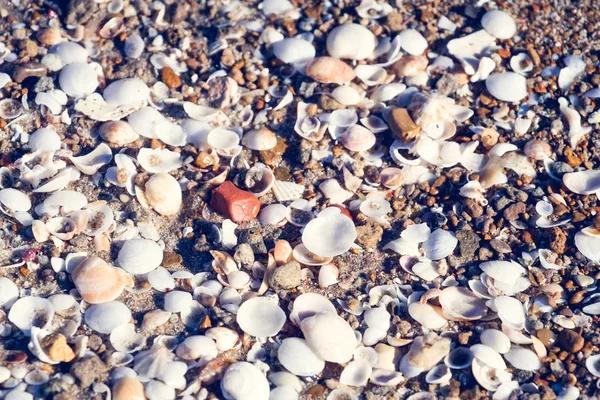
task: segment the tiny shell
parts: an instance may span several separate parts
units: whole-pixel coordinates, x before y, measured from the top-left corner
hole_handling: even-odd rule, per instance
[[[356,88],[352,86],[344,86],[339,86],[332,91],[331,97],[339,103],[346,106],[350,106],[359,105],[363,99],[363,95]]]
[[[502,72],[504,73],[492,74],[486,80],[486,87],[490,94],[499,100],[510,102],[518,102],[528,95],[527,91],[526,78],[523,76],[513,72]]]
[[[169,312],[183,312],[190,309],[192,302],[192,296],[190,293],[178,290],[174,290],[168,292],[164,297],[164,309]]]
[[[548,143],[541,140],[534,139],[527,142],[524,147],[524,153],[530,158],[537,160],[544,160],[552,156],[553,153],[552,148]]]
[[[127,57],[134,59],[138,59],[142,55],[145,46],[144,41],[138,34],[129,35],[125,41],[124,50]]]
[[[592,170],[586,170],[577,172],[567,173],[563,175],[563,183],[572,192],[583,195],[593,194],[600,191],[600,171]]]
[[[146,183],[145,188],[145,195],[148,202],[158,213],[164,216],[170,216],[178,213],[182,204],[182,191],[179,182],[172,176],[165,173],[157,173],[150,178]]]
[[[163,251],[157,243],[151,240],[145,239],[136,239],[132,240],[127,240],[119,251],[117,261],[119,266],[123,268],[126,271],[133,274],[145,274],[157,268],[161,263],[163,259]]]
[[[102,138],[106,141],[113,144],[120,145],[124,145],[132,142],[138,139],[139,135],[134,131],[130,124],[124,121],[109,121],[102,124],[99,129],[99,133]]]
[[[346,130],[340,139],[343,145],[349,150],[359,152],[365,151],[369,149],[374,146],[376,142],[376,138],[374,134],[369,130],[361,126],[357,125],[353,125]]]
[[[350,360],[358,343],[354,332],[348,323],[334,312],[322,312],[302,320],[300,326],[306,340],[317,356],[323,360],[336,363],[344,363]]]
[[[99,85],[96,72],[93,66],[90,64],[78,62],[74,62],[63,68],[59,76],[59,83],[61,90],[71,97],[84,97],[94,92]]]
[[[289,371],[294,374],[300,376],[311,376],[319,374],[325,368],[325,362],[317,356],[309,346],[305,339],[291,337],[285,339],[282,341],[277,353],[279,362]]]
[[[500,10],[490,10],[484,14],[481,20],[482,25],[487,32],[496,38],[501,39],[509,39],[514,36],[517,30],[516,24],[511,16],[505,12]]]
[[[328,52],[332,57],[339,58],[344,58],[356,60],[361,60],[372,56],[376,45],[376,39],[374,35],[370,30],[363,26],[358,24],[344,24],[333,29],[327,36],[327,48]]]
[[[259,222],[264,225],[279,225],[283,221],[284,221],[287,215],[287,207],[282,204],[276,203],[278,204],[271,204],[261,209],[258,218]]]
[[[306,74],[318,82],[322,83],[326,83],[344,84],[352,81],[356,75],[354,70],[346,63],[336,58],[324,56],[315,58],[306,66]]]
[[[527,73],[533,70],[534,66],[532,59],[525,53],[519,53],[511,58],[510,63],[511,68],[516,72],[522,75],[527,75]]]
[[[277,137],[273,132],[266,128],[261,128],[259,129],[250,131],[243,136],[242,140],[242,144],[250,149],[260,151],[269,150],[276,146],[277,142]]]
[[[135,332],[135,325],[130,323],[129,323],[115,327],[111,332],[110,337],[110,343],[117,351],[125,353],[132,353],[137,351],[144,347],[147,339],[142,335]]]
[[[387,72],[383,67],[379,66],[369,65],[365,65],[361,64],[356,67],[354,71],[357,77],[364,83],[368,86],[373,86],[378,85],[383,83],[387,77]]]
[[[324,288],[335,284],[338,282],[339,274],[339,270],[334,264],[328,263],[330,264],[323,265],[319,270],[318,280],[319,286]]]
[[[93,257],[87,259],[76,267],[71,274],[74,283],[77,288],[79,293],[88,303],[95,304],[109,302],[119,297],[125,286],[134,286],[133,279],[121,269],[111,266],[101,259],[97,257]]]
[[[285,323],[286,316],[282,309],[274,302],[262,297],[257,297],[245,301],[240,307],[237,314],[237,322],[242,330],[252,336],[259,337],[271,337],[277,335]]]
[[[401,169],[393,167],[389,167],[383,169],[380,174],[381,184],[388,189],[393,190],[401,186],[404,180],[404,175]]]
[[[275,180],[272,188],[274,193],[276,197],[279,202],[301,199],[305,189],[304,185],[293,183],[295,182],[290,182]]]

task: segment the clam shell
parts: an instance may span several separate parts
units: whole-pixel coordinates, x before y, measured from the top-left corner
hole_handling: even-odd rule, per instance
[[[500,354],[491,348],[485,345],[481,344],[476,344],[472,346],[471,345],[470,349],[476,359],[480,362],[492,368],[497,369],[504,370],[506,369],[506,365]]]
[[[428,46],[426,39],[419,32],[414,29],[406,29],[399,33],[401,44],[403,50],[412,55],[420,55],[424,53]]]
[[[213,339],[205,336],[189,336],[177,347],[176,352],[177,356],[185,360],[193,360],[205,357],[215,357],[218,353],[217,345]]]
[[[575,235],[575,243],[577,250],[583,254],[586,257],[596,263],[600,262],[600,238],[586,234],[584,230],[582,230]]]
[[[448,287],[442,291],[439,297],[439,301],[441,306],[444,317],[450,320],[457,320],[461,321],[478,320],[485,316],[487,312],[487,308],[484,301],[466,288],[458,287]]]
[[[318,282],[320,287],[325,288],[332,285],[338,283],[339,273],[339,269],[333,264],[329,263],[324,265],[319,269]]]
[[[136,239],[126,241],[118,254],[117,261],[118,265],[126,271],[133,274],[145,274],[154,270],[160,265],[163,259],[163,251],[157,243],[151,240],[145,239]]]
[[[110,334],[110,343],[117,351],[125,353],[132,353],[137,351],[144,347],[147,339],[142,335],[135,332],[135,325],[128,323],[115,327]]]
[[[288,38],[277,42],[272,45],[274,55],[280,60],[287,64],[292,64],[300,67],[305,65],[315,57],[316,51],[312,43],[298,37],[293,38]]]
[[[376,138],[374,134],[369,130],[361,126],[357,125],[353,125],[347,129],[341,137],[340,140],[344,146],[349,150],[359,152],[365,151],[373,147],[376,142]]]
[[[341,214],[334,214],[317,218],[309,222],[306,226],[302,235],[302,242],[310,252],[322,257],[333,257],[344,253],[350,249],[356,240],[357,234],[354,224],[351,219]]]
[[[86,311],[84,316],[86,324],[95,331],[105,334],[110,334],[114,328],[127,323],[131,320],[131,311],[123,303],[116,301],[111,301],[106,303],[91,305]]]
[[[284,311],[280,308],[278,304],[266,298],[257,297],[245,301],[240,307],[237,314],[237,322],[242,330],[248,334],[255,337],[271,337],[277,335],[285,323],[286,317]]]
[[[525,311],[521,302],[513,297],[505,296],[499,296],[490,301],[502,322],[508,325],[514,329],[521,329],[524,327],[526,318]]]
[[[391,190],[395,190],[397,188],[401,186],[404,180],[404,175],[401,169],[393,167],[389,167],[383,169],[380,173],[381,183],[383,186]]]
[[[53,236],[63,241],[67,241],[73,238],[77,232],[77,224],[71,218],[63,217],[56,217],[49,219],[45,226],[48,232]]]
[[[541,368],[542,365],[536,353],[528,349],[521,347],[517,346],[513,346],[504,356],[507,361],[516,368],[527,371],[535,371]]]
[[[325,362],[316,355],[304,339],[291,337],[283,340],[277,352],[277,356],[279,361],[287,370],[296,375],[301,376],[310,376],[319,374],[325,368]]]
[[[486,80],[486,88],[496,99],[508,102],[518,102],[527,96],[526,78],[519,74],[512,72],[502,72],[504,73],[492,74]]]
[[[415,320],[421,324],[426,328],[436,330],[441,328],[447,324],[447,321],[442,314],[442,311],[440,307],[435,307],[428,304],[423,304],[419,302],[414,302],[409,305],[408,310],[410,316]]]
[[[139,136],[133,129],[130,124],[124,121],[109,121],[102,124],[99,129],[99,133],[103,140],[116,145],[124,145],[133,142],[139,138]]]
[[[380,66],[370,65],[358,65],[354,70],[357,77],[364,83],[368,86],[373,86],[378,85],[383,83],[387,77],[387,73],[385,69]]]
[[[501,384],[510,381],[512,375],[504,371],[504,369],[497,369],[484,363],[484,362],[479,359],[473,359],[471,366],[472,373],[478,383],[486,389],[492,391],[496,391]]]
[[[146,183],[145,188],[145,195],[148,202],[156,212],[164,216],[170,216],[178,213],[182,204],[182,192],[181,187],[174,177],[165,173],[157,173],[150,178]]]
[[[135,105],[144,103],[150,94],[150,90],[144,82],[137,78],[125,78],[112,82],[104,89],[103,96],[106,102],[116,105]]]
[[[269,192],[271,189],[275,181],[275,176],[272,170],[264,164],[257,163],[246,172],[245,181],[246,186],[249,192],[253,193],[255,196],[259,197]]]
[[[445,357],[444,362],[449,368],[454,369],[462,369],[466,368],[470,366],[474,357],[473,352],[469,349],[465,347],[458,347],[454,349]]]
[[[62,70],[59,76],[59,84],[62,91],[71,97],[84,97],[94,92],[99,85],[96,71],[92,65],[84,62],[75,62],[65,66]]]
[[[259,368],[247,362],[236,362],[228,367],[224,374],[220,384],[222,393],[226,400],[242,400],[246,399],[261,400],[268,400],[270,392],[269,383]]]
[[[109,146],[104,143],[102,143],[88,154],[82,156],[69,158],[74,165],[83,173],[87,175],[94,175],[103,166],[109,163],[112,159],[112,152]]]
[[[28,196],[24,193],[16,189],[10,188],[0,189],[0,203],[5,207],[12,211],[28,211],[31,207],[31,202]]]
[[[369,381],[374,384],[380,386],[396,386],[403,382],[404,378],[401,373],[392,370],[381,368],[375,368],[370,376]]]
[[[343,58],[355,60],[361,60],[372,56],[377,42],[375,36],[370,30],[363,26],[358,24],[345,24],[335,28],[328,34],[326,43],[328,52],[332,57],[339,58]]]
[[[60,43],[52,47],[49,52],[51,54],[56,54],[64,65],[75,63],[86,63],[89,55],[86,49],[78,43],[68,41],[66,42]]]
[[[514,36],[517,30],[516,24],[511,16],[505,12],[500,10],[490,10],[484,14],[481,20],[482,25],[487,32],[496,38],[501,39],[509,39]]]
[[[9,309],[19,297],[19,292],[17,287],[15,283],[11,280],[5,277],[0,277],[0,307],[5,309]]]
[[[289,386],[279,386],[270,391],[269,400],[298,400],[300,394],[293,387]]]
[[[61,145],[61,140],[59,136],[54,129],[50,128],[40,128],[31,134],[28,143],[29,147],[34,151],[42,150],[49,151],[55,151],[60,149]]]
[[[285,220],[288,213],[287,207],[281,204],[271,204],[263,208],[262,208],[258,216],[259,222],[264,225],[273,225],[277,226]]]
[[[359,208],[361,212],[366,216],[370,218],[376,219],[384,217],[388,214],[392,212],[392,208],[390,204],[386,199],[379,197],[373,197],[375,196],[366,198],[361,204]]]
[[[273,132],[266,128],[261,128],[259,129],[253,130],[245,134],[242,138],[242,144],[250,149],[260,151],[269,150],[276,146],[277,142],[277,136]]]
[[[216,328],[210,328],[205,332],[205,336],[212,339],[216,342],[217,349],[221,352],[229,350],[235,347],[239,343],[240,339],[239,335],[231,329],[223,327],[218,327]]]
[[[330,96],[339,103],[346,106],[353,106],[358,105],[362,102],[364,92],[359,92],[355,87],[351,86],[339,86],[333,90]]]
[[[600,191],[600,171],[587,170],[570,173],[563,174],[563,183],[572,192],[583,195],[593,194]]]
[[[448,255],[452,254],[458,243],[455,234],[452,232],[441,229],[437,229],[431,233],[431,234],[422,245],[422,249],[425,251],[425,255],[432,260],[439,260],[448,256]]]
[[[358,344],[354,332],[348,323],[334,312],[325,311],[303,319],[300,324],[301,329],[307,342],[317,356],[325,361],[337,363],[345,363],[351,359],[354,351]]]
[[[587,358],[585,364],[587,369],[592,375],[596,377],[600,377],[600,355],[592,355]]]
[[[166,118],[157,110],[151,107],[147,106],[137,111],[134,112],[128,116],[128,122],[137,134],[144,137],[151,138],[158,138],[155,131],[156,130],[156,126],[166,121]]]
[[[495,329],[486,329],[481,333],[480,337],[481,343],[491,348],[497,352],[501,354],[505,354],[510,350],[511,346],[510,340],[506,334],[499,330]]]
[[[516,283],[520,277],[522,277],[526,272],[525,268],[513,261],[488,261],[480,264],[479,268],[490,277],[501,282],[511,285]]]
[[[124,48],[125,53],[128,58],[137,59],[142,55],[145,46],[144,41],[139,34],[134,34],[127,37],[125,41]]]
[[[433,368],[427,373],[426,378],[426,382],[430,384],[444,384],[448,382],[452,377],[452,373],[449,367],[444,364],[439,364]]]
[[[330,312],[335,313],[336,311],[334,306],[325,296],[315,293],[304,293],[296,298],[293,303],[292,310],[289,316],[290,320],[299,327],[303,320],[322,312]]]
[[[145,400],[144,387],[140,381],[134,377],[125,376],[117,380],[112,389],[112,398],[115,400]]]
[[[147,171],[151,173],[167,173],[182,167],[181,155],[180,154],[167,149],[158,148],[154,149],[142,148],[138,153],[137,160],[142,167]]]
[[[120,268],[112,267],[103,260],[97,257],[93,257],[87,259],[76,267],[71,274],[74,283],[79,293],[87,303],[96,304],[110,302],[118,297],[126,286],[134,287],[133,279]]]
[[[12,306],[8,314],[8,320],[18,327],[25,336],[31,336],[33,326],[44,330],[50,325],[54,316],[54,310],[50,301],[41,297],[31,296],[28,296],[17,299]]]
[[[339,379],[342,384],[349,386],[365,386],[367,383],[372,372],[372,367],[367,361],[362,359],[358,359],[348,364],[342,371]]]
[[[307,64],[306,69],[306,74],[313,79],[321,83],[329,83],[342,84],[351,82],[354,78],[358,68],[354,70],[346,63],[336,58],[324,56],[326,57],[317,57]]]

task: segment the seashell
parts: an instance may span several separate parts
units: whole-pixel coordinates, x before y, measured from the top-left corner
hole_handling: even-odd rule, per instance
[[[527,142],[524,147],[524,152],[526,156],[534,160],[544,160],[552,156],[553,152],[552,147],[547,143],[540,140],[534,139]]]
[[[250,149],[260,151],[269,150],[276,146],[277,142],[277,137],[273,132],[266,128],[261,128],[256,130],[253,130],[245,134],[242,138],[242,144]]]
[[[181,155],[180,154],[167,149],[157,148],[156,149],[142,148],[138,153],[137,160],[142,167],[147,171],[151,173],[167,173],[182,167]]]
[[[499,330],[495,329],[486,329],[481,333],[480,337],[481,343],[491,348],[497,352],[501,354],[505,354],[510,350],[511,346],[510,340],[506,334]]]
[[[316,293],[304,293],[296,298],[293,303],[292,310],[289,317],[292,322],[298,326],[299,326],[303,320],[322,312],[329,312],[336,313],[334,305],[325,297]]]
[[[124,78],[111,83],[103,90],[103,96],[106,102],[116,105],[135,105],[145,103],[150,94],[150,90],[144,82],[137,78]],[[130,124],[134,124],[129,120]],[[135,127],[133,128],[139,133]]]
[[[135,275],[141,274],[145,274],[154,270],[160,265],[163,259],[163,251],[157,243],[151,240],[145,239],[136,239],[132,240],[127,240],[119,251],[117,259],[118,265],[126,271]]]
[[[59,84],[62,91],[70,97],[84,97],[92,93],[97,89],[99,85],[96,71],[92,65],[84,62],[74,62],[65,66],[62,70],[59,76]]]
[[[508,325],[514,329],[522,329],[524,326],[526,317],[524,308],[520,301],[512,297],[506,296],[499,296],[491,300],[493,307],[504,324]]]
[[[326,400],[358,400],[359,398],[354,392],[349,389],[345,388],[339,388],[332,390],[328,395]]]
[[[293,38],[289,38],[273,43],[272,47],[275,57],[287,64],[291,64],[297,67],[301,67],[305,65],[313,59],[314,59],[316,52],[315,48],[312,43],[298,37]]]
[[[205,336],[189,336],[177,347],[176,352],[177,356],[185,360],[196,360],[205,357],[214,358],[218,353],[217,345],[213,339]]]
[[[339,363],[344,363],[350,360],[357,345],[357,340],[353,330],[343,318],[339,317],[336,313],[325,311],[303,319],[301,321],[300,326],[306,340],[316,355],[321,359],[325,361]]]
[[[144,387],[140,381],[134,377],[124,376],[116,381],[112,389],[112,398],[115,400],[145,400]]]
[[[86,311],[84,316],[85,322],[91,329],[100,333],[109,334],[114,328],[127,323],[131,320],[131,311],[123,303],[116,301],[112,301],[104,303],[91,305]]]
[[[155,289],[162,292],[175,288],[175,280],[171,275],[164,267],[159,267],[152,271],[148,275],[148,283]]]
[[[502,369],[497,369],[490,366],[478,359],[474,359],[471,365],[471,369],[474,377],[479,384],[486,389],[492,391],[496,391],[501,384],[510,381],[512,377],[511,374],[506,372]]]
[[[114,222],[114,215],[112,210],[107,204],[91,204],[86,207],[85,211],[78,211],[68,214],[69,217],[77,222],[77,232],[83,230],[86,235],[94,237],[102,234],[107,231]],[[78,215],[79,219],[76,218]]]
[[[139,138],[139,136],[133,129],[130,124],[124,121],[109,121],[102,124],[99,129],[99,133],[103,140],[113,144],[120,145],[124,145],[133,142]]]
[[[388,214],[392,212],[392,208],[390,204],[386,199],[379,197],[367,197],[360,205],[360,211],[366,216],[370,218],[376,219],[385,217]]]
[[[15,119],[20,116],[23,112],[23,107],[21,103],[13,99],[4,99],[0,101],[0,118],[7,120]]]
[[[475,359],[482,363],[491,367],[491,368],[503,370],[506,369],[506,365],[500,354],[491,348],[485,345],[481,344],[475,344],[470,347],[471,352],[472,352]]]
[[[329,55],[335,58],[343,58],[355,60],[361,60],[372,56],[377,42],[375,36],[370,30],[363,26],[358,24],[343,24],[335,28],[328,34],[326,44]]]
[[[150,380],[145,386],[145,393],[148,397],[148,400],[175,400],[176,397],[175,388],[172,387],[158,380]]]
[[[445,365],[452,369],[462,369],[466,368],[470,366],[472,362],[474,357],[473,352],[469,348],[463,347],[457,347],[450,352],[444,359]]]
[[[482,25],[487,32],[496,38],[501,39],[509,39],[515,35],[517,30],[516,24],[511,16],[505,12],[500,10],[490,10],[484,14],[481,20]]]
[[[288,213],[287,207],[282,204],[276,203],[278,204],[271,204],[261,209],[259,213],[258,218],[259,222],[264,225],[271,225],[278,226],[282,223],[285,223],[285,220]]]
[[[302,376],[311,376],[319,374],[325,368],[325,362],[316,355],[304,339],[291,337],[282,340],[281,344],[277,351],[277,356],[280,363],[289,371],[295,375]]]
[[[275,176],[271,169],[261,163],[257,163],[245,173],[245,184],[249,192],[253,193],[256,197],[260,197],[270,191],[275,181]]]
[[[118,297],[126,286],[134,287],[133,279],[120,268],[113,267],[98,257],[93,257],[87,259],[81,263],[72,271],[71,276],[78,291],[85,301],[92,304],[96,304],[110,302]]]
[[[325,57],[316,57],[306,65],[306,74],[310,77],[318,82],[328,84],[328,83],[343,84],[351,82],[356,77],[355,70],[354,70],[344,62],[336,58],[324,56]]]
[[[426,56],[422,55],[417,55],[413,56],[408,56],[400,58],[394,65],[393,68],[394,72],[398,77],[405,78],[415,77],[426,69],[428,64],[428,60]]]
[[[442,290],[439,296],[439,302],[442,308],[442,312],[445,318],[449,320],[467,321],[472,320],[477,320],[483,318],[487,312],[487,308],[484,301],[466,288],[456,287],[449,287],[443,290]]]
[[[112,152],[109,146],[104,143],[102,143],[91,152],[83,156],[75,157],[69,157],[72,163],[83,173],[87,175],[94,175],[100,168],[109,163],[112,159]]]
[[[372,367],[367,361],[362,359],[358,359],[348,364],[342,371],[340,377],[340,383],[349,386],[365,386],[367,383],[372,372]]]
[[[277,387],[285,386],[293,388],[296,392],[301,393],[303,389],[302,383],[298,377],[290,373],[285,371],[279,372],[272,372],[268,374],[268,379],[271,383]]]
[[[339,183],[336,179],[332,178],[326,180],[319,185],[319,188],[323,193],[325,197],[330,200],[330,204],[341,204],[343,203],[353,196],[353,193],[345,190],[341,187]]]
[[[365,151],[369,149],[374,146],[376,142],[376,138],[374,134],[369,130],[361,126],[357,125],[353,125],[347,129],[341,137],[340,140],[344,146],[349,150],[359,152]]]
[[[55,151],[61,149],[61,140],[59,136],[54,129],[50,128],[40,128],[30,135],[28,143],[29,146],[32,151]]]
[[[229,350],[235,347],[239,343],[240,337],[236,332],[231,329],[223,327],[217,327],[215,328],[210,328],[205,332],[205,336],[214,340],[216,344],[218,351],[221,352]]]
[[[519,278],[526,274],[526,269],[514,261],[488,261],[479,265],[480,269],[490,277],[501,282],[508,284],[515,284]]]
[[[174,358],[174,354],[166,347],[158,343],[157,343],[147,350],[138,352],[134,358],[134,370],[139,376],[145,380],[153,379],[165,373],[169,367]]]
[[[352,106],[357,105],[362,102],[364,92],[362,93],[360,92],[352,86],[339,86],[333,90],[330,96],[339,103],[346,106]]]
[[[113,17],[107,21],[99,31],[100,37],[108,39],[111,39],[115,37],[120,33],[124,31],[125,27],[124,19],[119,17]]]
[[[526,76],[528,72],[530,72],[533,70],[534,66],[532,59],[525,53],[520,53],[510,58],[510,65],[514,72],[521,74]],[[495,63],[494,66],[495,68]]]
[[[446,325],[448,321],[443,317],[442,311],[440,307],[432,306],[428,304],[424,304],[419,302],[414,302],[409,305],[408,308],[409,315],[415,320],[428,329],[436,330],[441,328]]]
[[[132,353],[137,351],[144,347],[147,339],[142,335],[135,332],[135,325],[127,323],[116,327],[110,332],[110,343],[117,351],[125,353]]]
[[[156,173],[146,182],[145,189],[145,196],[151,207],[160,214],[164,216],[169,216],[177,214],[182,204],[182,192],[181,187],[174,177],[165,173]]]
[[[563,61],[566,67],[561,69],[558,75],[558,84],[561,89],[565,91],[568,91],[575,81],[580,75],[584,73],[586,68],[586,64],[581,55],[570,55],[565,57]]]
[[[80,312],[80,308],[79,304],[73,296],[66,294],[58,294],[49,297],[48,299],[52,304],[54,310],[56,314],[64,317],[68,316],[72,316]]]
[[[527,96],[526,78],[523,76],[513,72],[502,72],[504,73],[492,74],[486,80],[486,87],[492,96],[501,101],[514,102],[518,102]]]
[[[408,53],[415,56],[420,55],[424,53],[428,46],[426,39],[419,32],[414,29],[406,29],[401,31],[399,35],[402,49]]]
[[[257,297],[243,302],[238,311],[236,320],[242,330],[249,335],[256,337],[271,337],[277,335],[285,323],[286,318],[285,314],[278,304],[265,298]]]
[[[293,183],[295,182],[290,182],[274,180],[272,189],[275,196],[279,202],[301,199],[305,189],[304,185]]]
[[[588,170],[563,174],[563,183],[572,192],[583,195],[593,194],[600,191],[600,171]]]
[[[364,83],[368,86],[373,86],[381,84],[386,80],[387,76],[387,72],[383,67],[379,66],[371,65],[366,65],[362,64],[355,67],[354,72],[357,77]]]
[[[184,312],[185,310],[189,310],[192,304],[192,295],[187,292],[176,290],[167,293],[164,298],[164,307],[165,311],[174,312]]]
[[[157,110],[151,107],[146,106],[134,112],[128,116],[128,122],[137,134],[144,137],[151,138],[158,138],[155,132],[157,126],[167,121],[165,117]]]
[[[439,260],[446,257],[452,253],[458,244],[458,240],[453,232],[437,229],[431,233],[425,242],[422,243],[422,248],[425,252],[425,255],[432,260]]]
[[[144,40],[138,34],[134,34],[129,36],[125,40],[124,49],[125,55],[129,58],[136,59],[140,58],[143,53],[145,47]]]
[[[560,110],[563,115],[566,119],[569,125],[569,136],[570,144],[572,148],[576,148],[581,139],[592,131],[592,126],[583,127],[581,124],[581,116],[578,111],[571,107],[568,107],[568,101],[564,98],[559,98]]]
[[[338,283],[339,273],[339,269],[333,264],[329,263],[324,265],[319,269],[318,282],[320,287],[325,288],[332,285]]]
[[[51,54],[56,54],[61,60],[62,64],[66,65],[74,63],[86,63],[89,55],[86,49],[78,43],[67,41],[58,44],[52,47],[49,52]],[[92,76],[96,76],[95,72]]]
[[[509,381],[503,383],[499,385],[497,389],[494,393],[492,397],[493,400],[508,400],[512,397],[512,393],[520,388],[519,382],[515,381]]]
[[[67,241],[73,238],[78,232],[77,224],[71,218],[65,217],[56,217],[50,219],[45,225],[47,232],[54,237],[64,241]]]
[[[19,297],[19,292],[17,287],[15,283],[11,280],[5,277],[0,277],[0,307],[4,309],[9,309]]]
[[[220,385],[223,396],[227,400],[241,400],[245,399],[262,400],[268,400],[270,392],[269,383],[259,368],[254,365],[247,362],[237,362],[230,365],[225,372],[221,381]]]
[[[516,368],[527,371],[535,371],[541,368],[542,365],[536,353],[528,349],[521,347],[517,346],[513,346],[504,356],[507,361]]]
[[[24,193],[16,189],[10,188],[0,189],[0,203],[9,210],[15,212],[23,212],[28,211],[31,207],[31,202],[28,196]]]
[[[207,144],[211,147],[217,149],[230,149],[234,148],[239,145],[240,138],[238,134],[234,131],[222,128],[216,128],[211,130],[207,137]]]
[[[444,384],[448,382],[452,377],[452,373],[448,366],[444,364],[439,364],[433,368],[427,373],[426,378],[426,382],[430,384]]]
[[[357,236],[356,230],[352,220],[341,214],[334,214],[314,219],[307,224],[302,235],[302,242],[309,251],[321,257],[333,257],[344,253],[352,247]]]
[[[589,356],[586,360],[585,364],[587,369],[592,375],[596,377],[600,377],[600,355],[592,355],[594,356]]]
[[[8,320],[14,324],[26,336],[31,336],[33,326],[44,330],[50,325],[54,316],[54,310],[50,301],[41,297],[31,296],[26,296],[18,299],[12,305],[8,314]]]

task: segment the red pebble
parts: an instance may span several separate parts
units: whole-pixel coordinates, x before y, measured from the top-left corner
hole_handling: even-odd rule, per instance
[[[229,219],[235,222],[241,222],[254,220],[260,211],[260,203],[256,197],[252,193],[239,189],[230,181],[226,181],[214,190],[213,189],[210,207],[217,211]]]

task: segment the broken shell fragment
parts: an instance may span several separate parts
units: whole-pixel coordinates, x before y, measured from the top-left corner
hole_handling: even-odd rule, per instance
[[[102,143],[88,154],[77,157],[70,157],[71,162],[83,173],[87,175],[94,175],[101,168],[105,165],[111,162],[113,156],[110,147],[106,143]]]

